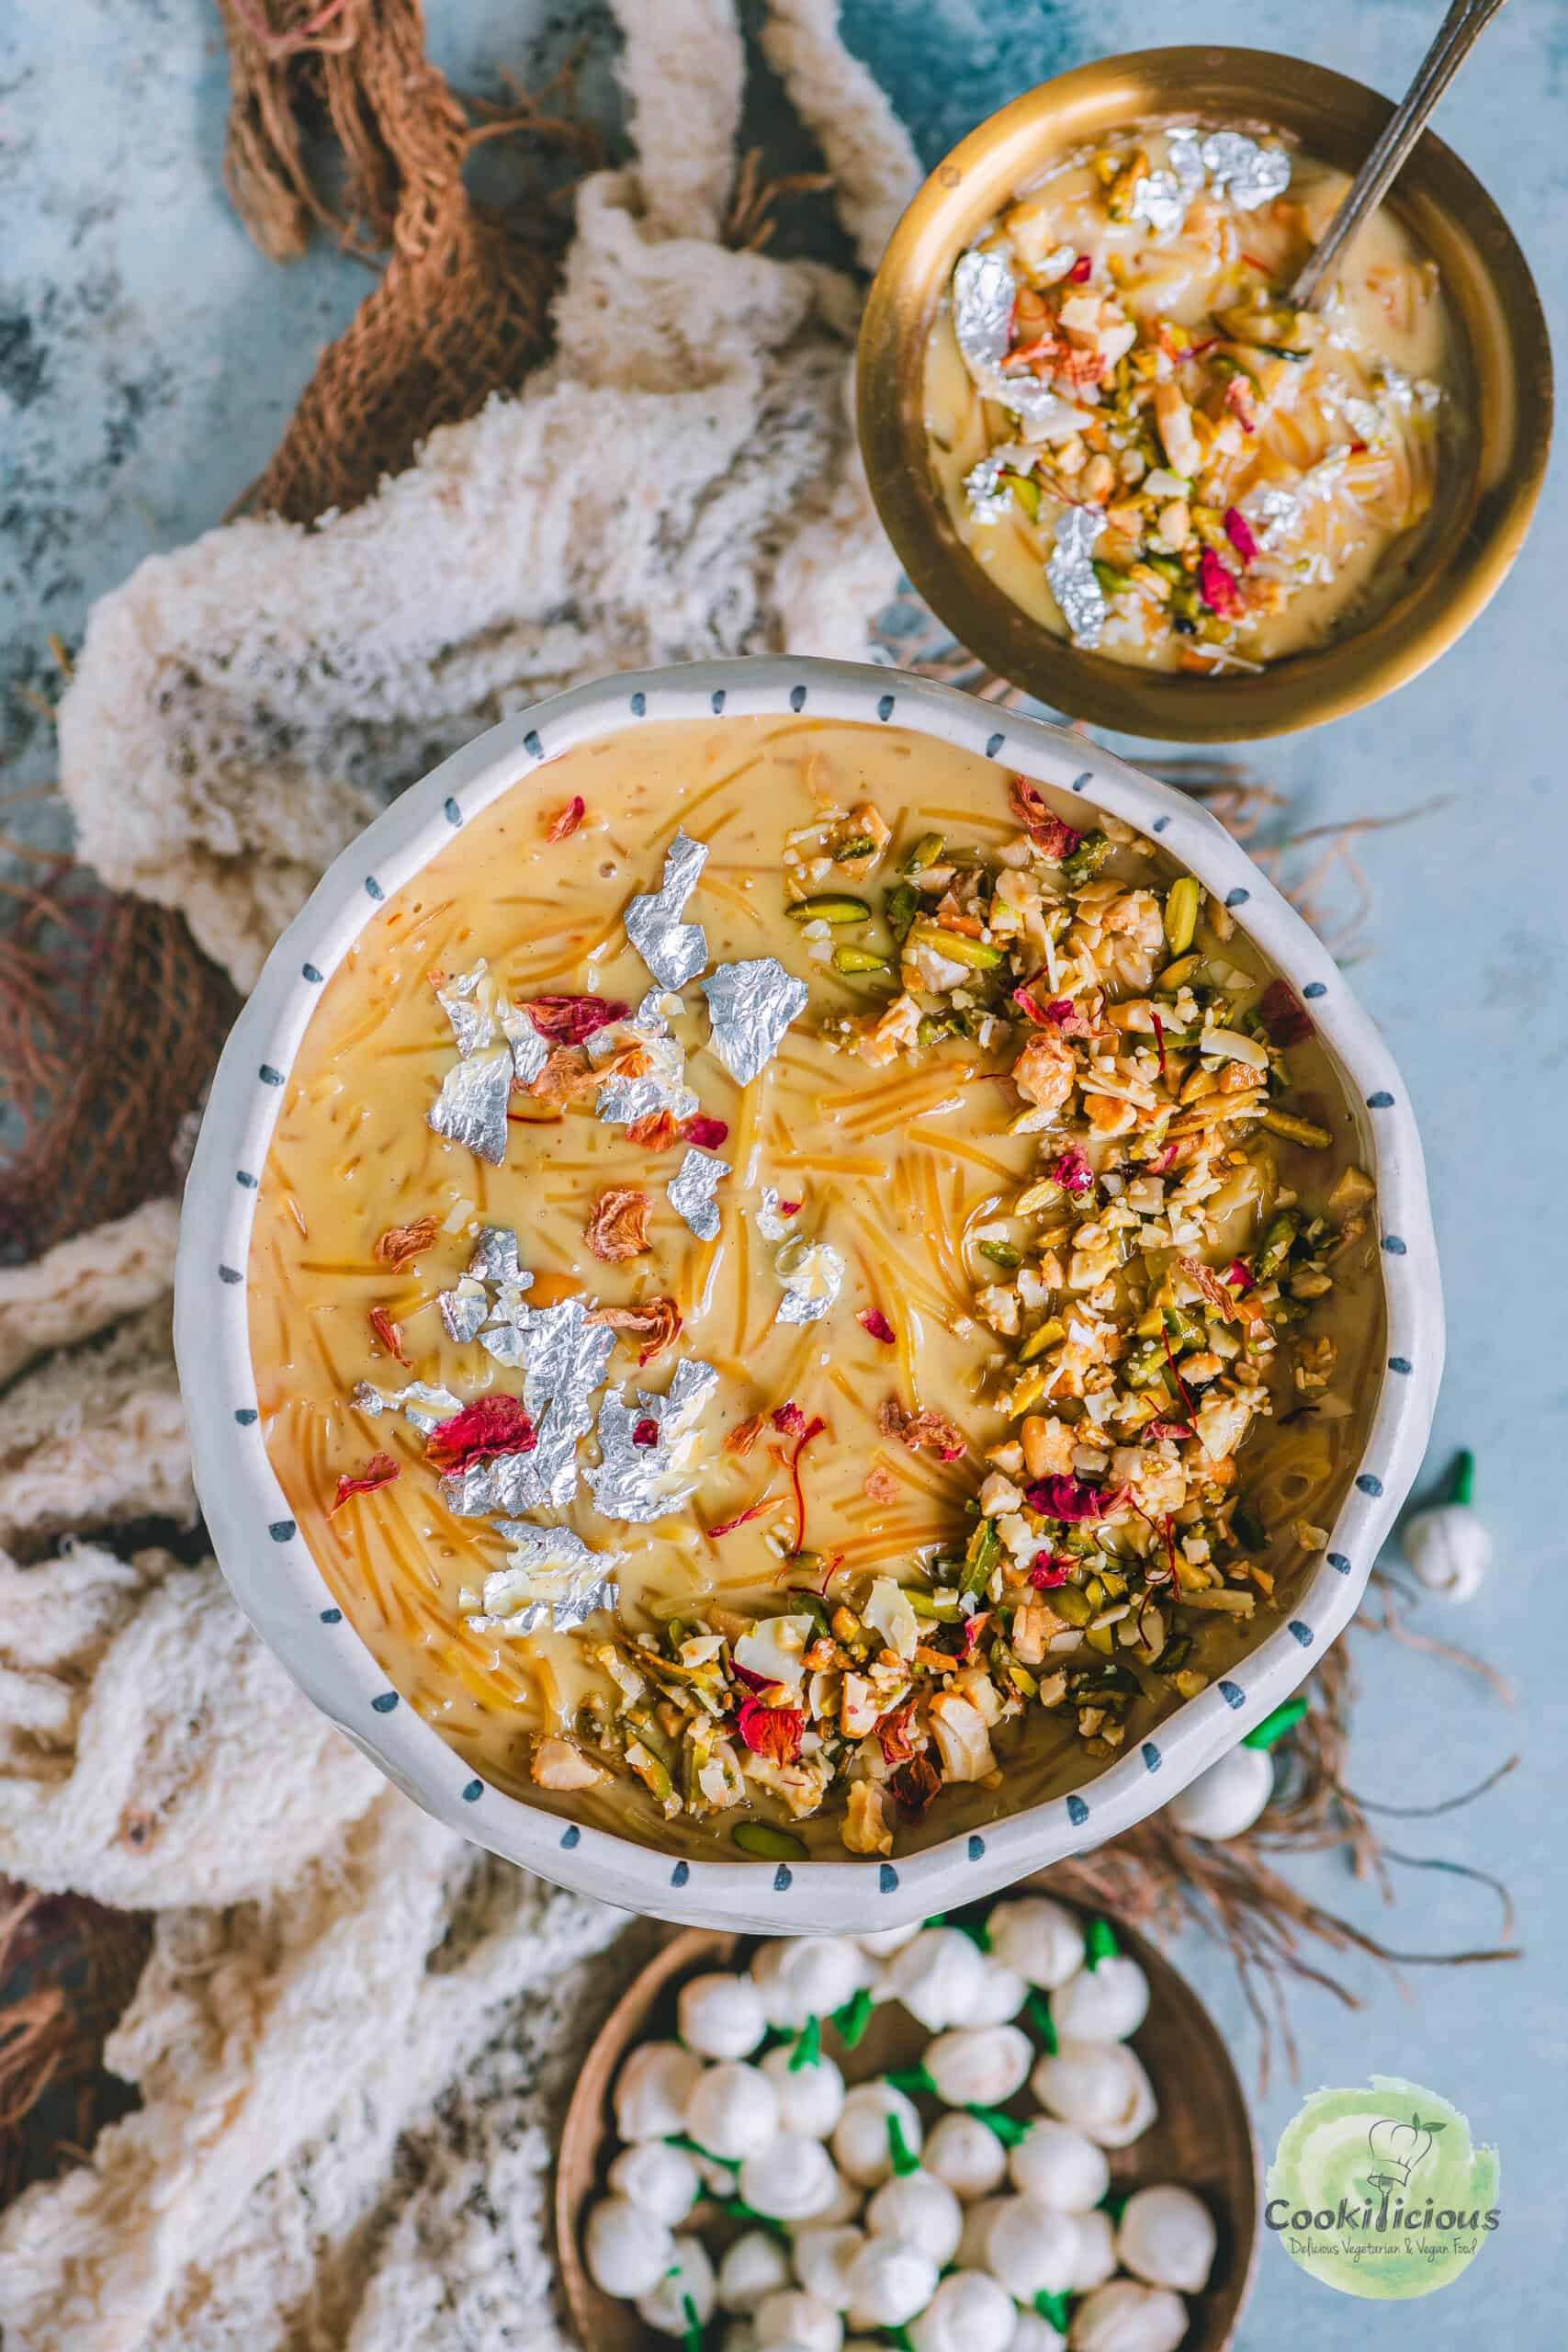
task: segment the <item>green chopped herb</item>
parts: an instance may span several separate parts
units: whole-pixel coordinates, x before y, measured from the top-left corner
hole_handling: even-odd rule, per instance
[[[1010,1244],[994,1240],[984,1240],[976,1245],[978,1253],[1000,1267],[1010,1270],[1017,1268],[1021,1261],[1021,1252]]]
[[[788,2061],[788,2071],[794,2073],[801,2071],[807,2066],[820,2064],[820,2019],[815,2015],[810,2015],[798,2037]]]

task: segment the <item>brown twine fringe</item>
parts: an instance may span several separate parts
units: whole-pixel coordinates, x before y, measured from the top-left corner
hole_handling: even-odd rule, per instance
[[[85,2160],[98,2129],[136,2105],[130,2087],[102,2071],[102,2046],[130,2001],[151,1948],[152,1924],[142,1916],[115,1912],[78,1895],[46,1896],[0,1879],[0,2209],[28,2182],[54,2177],[73,2163]]]
[[[496,389],[515,385],[547,347],[547,310],[565,239],[565,222],[536,184],[524,202],[504,209],[479,204],[464,186],[464,162],[476,145],[517,133],[592,160],[597,135],[520,96],[514,110],[483,109],[491,118],[478,127],[427,55],[420,0],[218,0],[231,51],[233,89],[224,168],[233,201],[264,252],[276,260],[303,254],[312,228],[327,229],[366,260],[390,245],[388,266],[344,334],[324,350],[274,458],[241,504],[302,523],[365,501],[385,477],[404,468],[433,428],[472,416]],[[331,130],[344,178],[333,194],[308,153],[308,128],[319,116]]]

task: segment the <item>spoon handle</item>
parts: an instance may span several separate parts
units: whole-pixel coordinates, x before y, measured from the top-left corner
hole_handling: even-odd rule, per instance
[[[1327,230],[1299,274],[1288,298],[1297,309],[1320,309],[1331,289],[1335,267],[1348,242],[1382,198],[1417,141],[1430,114],[1483,29],[1504,5],[1506,0],[1454,0],[1402,102],[1359,170]]]

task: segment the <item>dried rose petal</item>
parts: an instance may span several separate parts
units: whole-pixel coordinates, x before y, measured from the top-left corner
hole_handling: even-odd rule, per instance
[[[389,1309],[381,1305],[368,1308],[367,1317],[376,1337],[383,1348],[400,1363],[406,1366],[411,1363],[403,1349],[401,1328],[393,1318]]]
[[[1025,1499],[1030,1509],[1043,1516],[1066,1523],[1092,1522],[1100,1520],[1116,1496],[1067,1474],[1056,1474],[1032,1484],[1025,1488]]]
[[[378,1453],[371,1458],[363,1470],[357,1474],[343,1473],[339,1477],[334,1499],[326,1515],[333,1516],[350,1499],[358,1495],[372,1492],[396,1480],[400,1475],[401,1464],[385,1453]]]
[[[749,1454],[767,1424],[767,1415],[758,1412],[739,1424],[729,1431],[724,1442],[724,1451],[739,1457]]]
[[[682,1315],[671,1297],[661,1295],[635,1306],[595,1306],[588,1311],[585,1320],[621,1331],[645,1336],[646,1342],[638,1355],[639,1367],[649,1363],[678,1338],[682,1328]]]
[[[604,1027],[626,1018],[631,1009],[626,1001],[583,994],[541,995],[522,1006],[538,1034],[553,1044],[580,1045]]]
[[[597,1258],[607,1263],[622,1262],[647,1251],[650,1246],[648,1227],[652,1204],[649,1195],[635,1187],[608,1187],[595,1202],[583,1231],[587,1246]]]
[[[793,1400],[773,1408],[771,1418],[773,1428],[781,1432],[797,1436],[803,1433],[807,1426],[807,1419],[803,1409]]]
[[[1234,617],[1243,610],[1244,602],[1237,579],[1225,566],[1213,548],[1205,548],[1199,560],[1198,579],[1201,596],[1209,608],[1223,617]]]
[[[669,1109],[662,1109],[626,1125],[626,1141],[636,1148],[656,1153],[670,1149],[682,1136],[682,1129]]]
[[[1256,1277],[1243,1260],[1236,1258],[1232,1261],[1224,1277],[1226,1283],[1236,1289],[1244,1295],[1256,1287]]]
[[[406,1226],[389,1227],[380,1235],[374,1246],[373,1254],[378,1261],[397,1271],[403,1271],[434,1244],[436,1237],[436,1223],[433,1216],[422,1216]]]
[[[741,1740],[750,1750],[768,1757],[781,1766],[794,1762],[799,1754],[805,1725],[803,1712],[788,1707],[770,1708],[759,1697],[747,1697],[739,1709],[737,1726]]]
[[[1013,811],[1036,845],[1051,862],[1060,864],[1078,848],[1084,836],[1055,815],[1037,787],[1019,775],[1010,779],[1010,792]]]
[[[1258,552],[1257,541],[1248,523],[1238,508],[1232,504],[1224,510],[1223,520],[1225,533],[1245,564],[1248,564],[1255,560]]]
[[[903,1422],[896,1433],[911,1452],[930,1451],[937,1453],[942,1460],[950,1461],[961,1458],[967,1450],[967,1442],[961,1429],[950,1418],[936,1410],[927,1409]]]
[[[1088,282],[1092,273],[1092,257],[1087,253],[1077,256],[1066,277],[1066,283],[1080,285]]]
[[[1081,1195],[1092,1188],[1094,1181],[1093,1170],[1084,1154],[1076,1147],[1069,1147],[1058,1158],[1050,1170],[1051,1177],[1065,1189],[1076,1195]]]
[[[1153,1441],[1179,1442],[1190,1439],[1194,1433],[1190,1424],[1184,1421],[1170,1419],[1156,1419],[1148,1424],[1144,1432],[1145,1438]]]
[[[518,1396],[504,1391],[476,1399],[428,1433],[425,1458],[441,1473],[462,1471],[476,1462],[497,1455],[527,1453],[536,1449],[538,1438],[532,1418]]]
[[[886,1762],[893,1766],[906,1761],[916,1754],[913,1729],[916,1703],[912,1698],[892,1710],[876,1724],[875,1731]]]
[[[857,1320],[872,1338],[885,1344],[896,1344],[897,1336],[894,1327],[882,1310],[874,1307],[858,1312]]]
[[[680,1131],[684,1140],[694,1146],[709,1150],[716,1150],[727,1141],[729,1131],[728,1123],[710,1114],[696,1114],[687,1118]]]
[[[778,1209],[780,1216],[792,1216],[798,1213],[803,1204],[799,1200],[779,1201]]]
[[[961,1628],[962,1634],[963,1654],[965,1659],[972,1657],[984,1631],[991,1622],[995,1612],[989,1610],[977,1611],[964,1621]]]
[[[941,1790],[941,1775],[927,1751],[920,1751],[890,1773],[888,1782],[900,1811],[908,1816],[918,1816],[925,1812]]]
[[[659,1422],[650,1417],[645,1417],[637,1421],[632,1431],[631,1443],[641,1448],[652,1448],[658,1444],[660,1433]]]
[[[1271,1043],[1281,1048],[1302,1045],[1314,1035],[1314,1024],[1288,984],[1277,978],[1265,990],[1258,1003],[1259,1017]]]
[[[1070,1555],[1055,1555],[1045,1548],[1035,1555],[1029,1572],[1029,1583],[1035,1590],[1047,1590],[1056,1589],[1066,1582],[1075,1563]]]
[[[886,1505],[897,1499],[901,1487],[897,1476],[886,1464],[876,1463],[869,1470],[863,1482],[863,1490],[869,1498],[877,1503]]]
[[[579,828],[585,813],[585,801],[580,794],[575,797],[555,817],[545,834],[547,842],[552,843],[567,838]]]
[[[1179,1144],[1170,1142],[1146,1162],[1149,1173],[1161,1174],[1168,1173],[1179,1156]]]

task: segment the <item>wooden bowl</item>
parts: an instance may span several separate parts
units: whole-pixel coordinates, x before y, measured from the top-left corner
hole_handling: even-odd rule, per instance
[[[1149,2016],[1131,2042],[1149,2075],[1160,2109],[1156,2123],[1133,2148],[1108,2152],[1114,2191],[1156,2182],[1181,2182],[1202,2199],[1217,2222],[1218,2248],[1210,2285],[1190,2302],[1193,2320],[1181,2352],[1221,2352],[1232,2344],[1252,2282],[1258,2250],[1258,2151],[1245,2098],[1222,2034],[1190,1986],[1153,1946],[1119,1920],[1114,1923],[1121,1948],[1145,1970],[1152,1990]],[[758,1939],[742,1934],[694,1928],[674,1935],[636,1977],[610,2014],[586,2055],[565,2120],[558,2159],[555,2206],[559,2265],[573,2325],[587,2352],[669,2352],[673,2340],[647,2328],[632,2305],[606,2296],[589,2278],[581,2256],[581,2230],[589,2207],[604,2190],[604,2174],[616,2148],[610,2096],[624,2058],[640,2041],[673,2036],[680,1987],[694,1974],[736,1964]],[[859,2046],[848,2051],[830,2026],[823,2026],[823,2045],[851,2083],[916,2064],[930,2036],[896,2004],[879,2005]],[[704,2226],[705,2242],[723,2245],[739,2225]],[[1008,2105],[1020,2117],[1037,2112],[1026,2094]],[[931,2117],[942,2111],[935,2101],[918,2102]],[[1025,2015],[1018,2022],[1035,2038]]]

